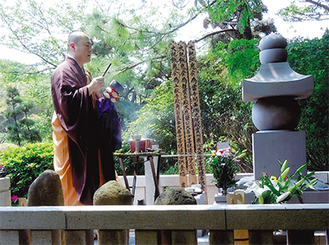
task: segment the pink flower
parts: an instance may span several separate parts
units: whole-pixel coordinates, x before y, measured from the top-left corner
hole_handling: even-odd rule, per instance
[[[263,176],[266,177],[264,176],[269,176],[267,172],[263,172]]]
[[[13,196],[11,197],[13,198],[11,198],[13,202],[17,201],[18,199],[19,198],[15,195]]]
[[[224,148],[216,150],[216,156],[226,157],[230,156],[231,152],[232,154],[232,148],[230,147],[226,147],[228,148]]]

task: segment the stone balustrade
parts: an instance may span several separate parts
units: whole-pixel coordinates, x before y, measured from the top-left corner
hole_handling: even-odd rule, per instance
[[[19,244],[21,231],[30,230],[31,244],[61,244],[62,240],[67,244],[88,244],[85,230],[96,229],[112,231],[108,244],[116,244],[117,231],[134,228],[136,244],[159,244],[161,232],[170,233],[171,244],[197,244],[196,230],[209,230],[209,244],[234,244],[234,229],[244,229],[249,230],[249,244],[273,244],[273,231],[282,230],[288,230],[289,244],[300,244],[301,240],[308,245],[314,243],[314,231],[325,231],[328,235],[329,223],[329,204],[286,204],[246,205],[174,205],[163,206],[159,205],[125,206],[77,206],[71,207],[67,206],[47,207],[1,207],[0,212],[0,244]],[[53,239],[53,230],[63,230],[65,239]]]

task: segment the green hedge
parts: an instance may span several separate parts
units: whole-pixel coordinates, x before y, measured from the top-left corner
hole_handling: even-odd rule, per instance
[[[323,171],[328,171],[329,169],[328,133],[329,129],[328,119],[329,111],[329,68],[329,48],[329,30],[327,30],[321,39],[315,38],[310,40],[298,38],[291,41],[287,47],[288,53],[288,62],[295,71],[301,74],[308,75],[314,75],[314,91],[312,95],[306,99],[300,100],[298,101],[301,107],[302,114],[298,129],[300,131],[304,131],[306,134],[306,140],[307,156],[308,170]]]
[[[8,173],[7,177],[10,177],[11,185],[10,189],[13,196],[23,197],[27,197],[29,187],[36,178],[43,172],[48,169],[53,169],[53,158],[54,152],[52,143],[29,143],[21,147],[14,146],[6,147],[1,147],[0,156],[0,165],[3,165]]]

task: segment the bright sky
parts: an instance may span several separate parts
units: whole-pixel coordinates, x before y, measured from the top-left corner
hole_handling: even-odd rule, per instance
[[[264,19],[271,18],[273,19],[278,31],[281,35],[287,39],[290,39],[299,36],[312,39],[316,37],[321,38],[326,28],[329,28],[329,21],[308,22],[296,23],[289,23],[285,22],[279,17],[274,14],[280,9],[285,7],[291,2],[287,0],[263,0],[263,2],[268,8],[268,13],[264,15]],[[184,27],[183,31],[178,36],[176,42],[181,40],[186,42],[192,40],[202,37],[206,33],[211,31],[210,29],[206,30],[203,29],[203,24],[202,19],[205,17],[199,17],[190,24]],[[7,59],[24,63],[31,64],[39,61],[39,58],[34,55],[22,53],[15,50],[10,50],[4,46],[0,45],[1,53],[1,59]],[[193,2],[195,1],[189,0]]]

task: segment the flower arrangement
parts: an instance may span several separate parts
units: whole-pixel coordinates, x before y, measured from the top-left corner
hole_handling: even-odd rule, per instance
[[[210,158],[210,167],[211,165],[213,175],[215,179],[214,181],[217,188],[222,189],[223,196],[227,194],[227,189],[236,185],[235,174],[239,171],[238,165],[239,159],[245,156],[246,149],[240,154],[234,149],[230,147],[220,149],[212,152],[212,158]]]
[[[301,197],[305,189],[309,188],[313,189],[318,179],[311,177],[314,175],[314,171],[304,176],[303,177],[302,171],[306,168],[307,164],[305,164],[298,168],[292,176],[289,176],[290,167],[288,167],[288,162],[286,159],[282,164],[279,160],[280,165],[281,163],[280,175],[277,179],[274,175],[270,177],[267,173],[263,173],[263,177],[260,177],[260,182],[255,182],[252,186],[247,189],[247,192],[254,192],[255,196],[255,201],[253,203],[260,204],[283,203],[289,201],[292,197],[296,196],[301,204],[304,201]]]

